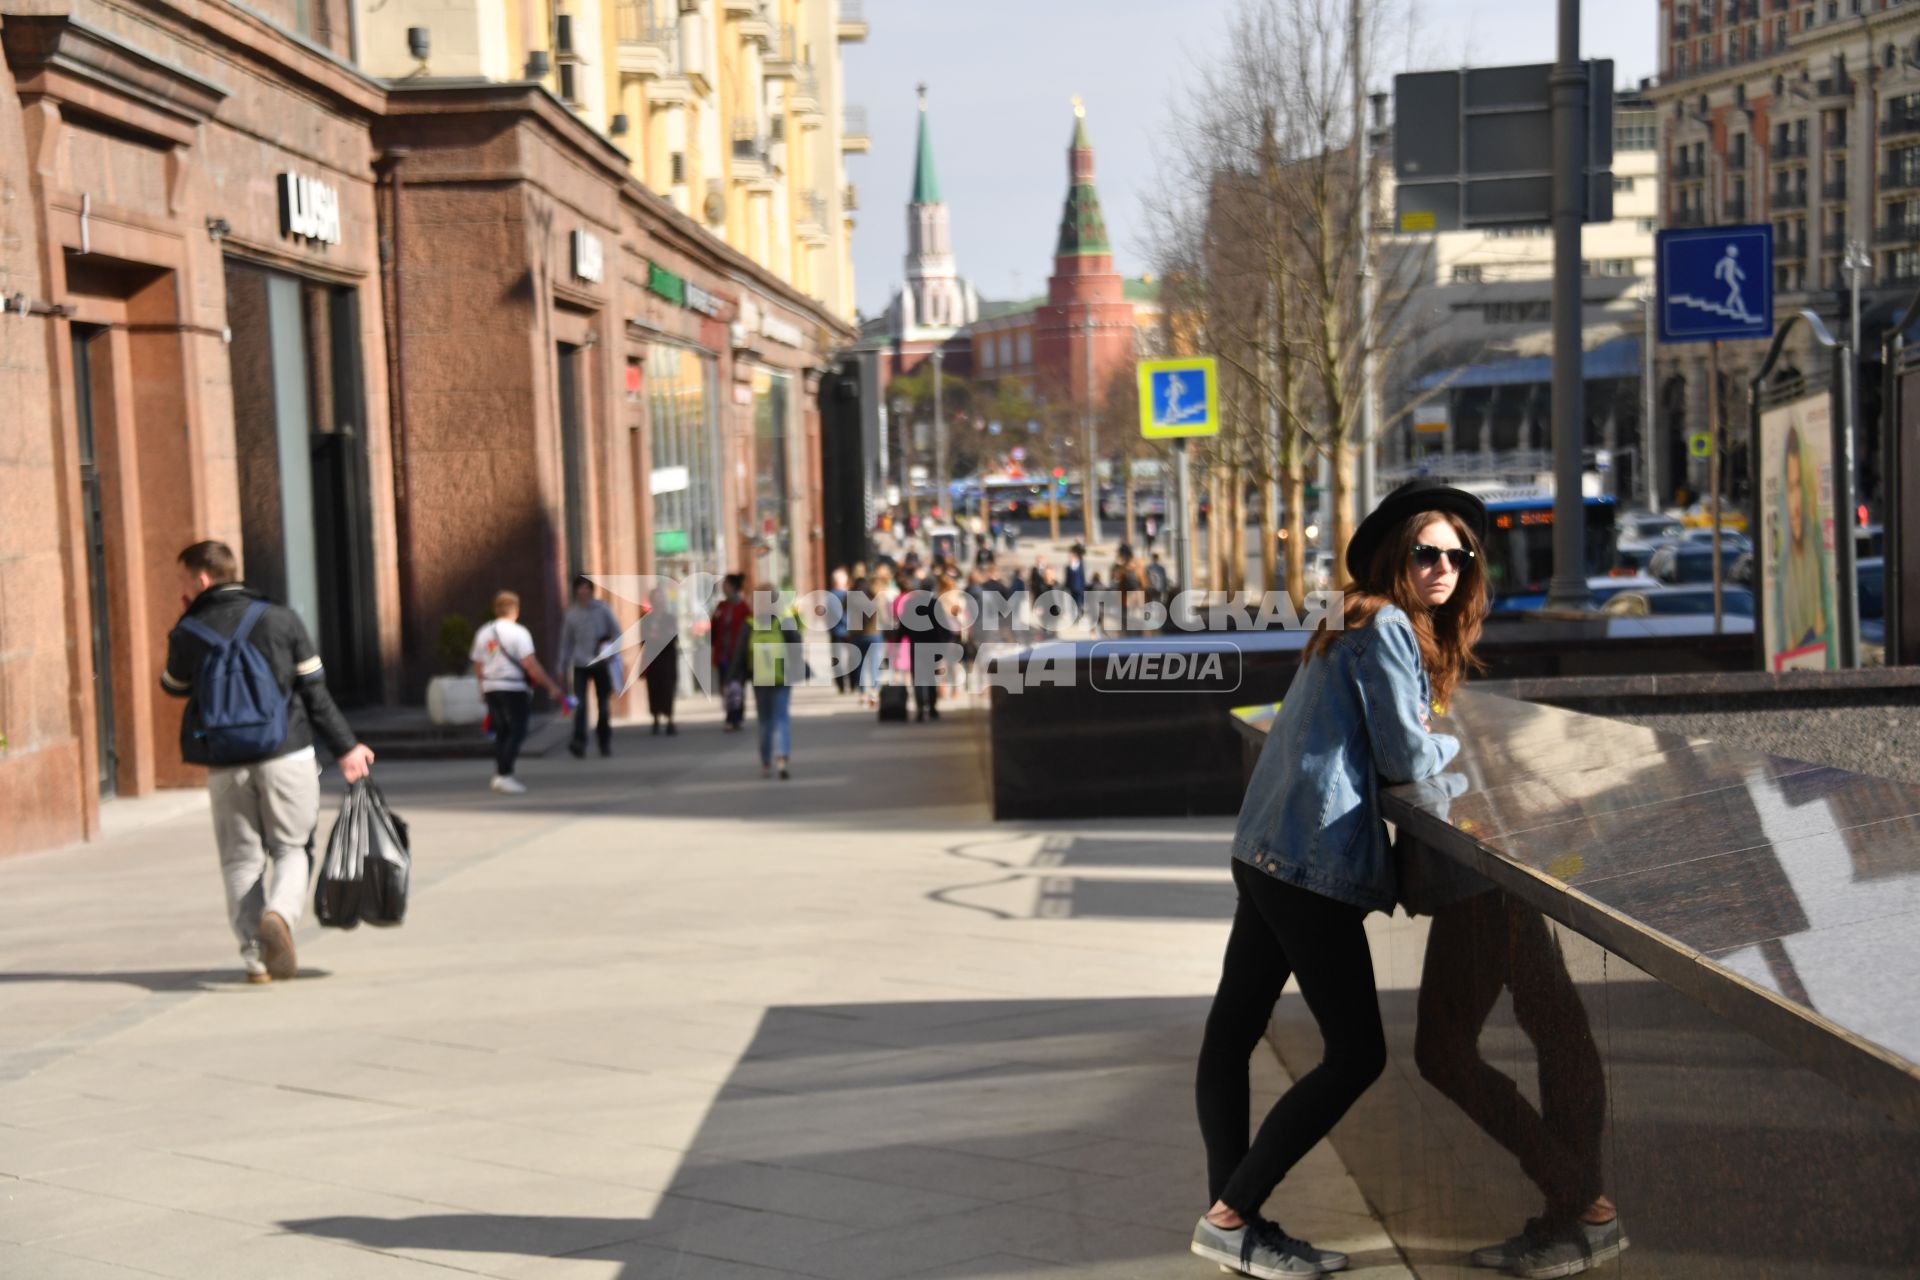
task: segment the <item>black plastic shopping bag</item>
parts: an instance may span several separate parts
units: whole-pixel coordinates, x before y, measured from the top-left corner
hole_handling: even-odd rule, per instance
[[[371,925],[388,926],[401,924],[406,911],[411,865],[408,825],[389,808],[382,793],[369,781],[363,780],[354,784],[355,791],[363,793],[361,805],[367,843],[362,872],[362,890],[358,908],[360,919]]]
[[[315,889],[314,906],[316,917],[322,926],[349,929],[359,924],[367,846],[366,793],[358,782],[348,792],[328,840]]]

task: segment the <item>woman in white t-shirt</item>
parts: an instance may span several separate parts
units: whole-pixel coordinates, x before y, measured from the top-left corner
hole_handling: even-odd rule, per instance
[[[493,602],[495,618],[478,630],[469,656],[488,706],[496,742],[496,773],[489,786],[492,791],[508,794],[521,794],[527,789],[513,777],[515,761],[526,736],[532,699],[531,684],[536,681],[558,701],[564,701],[563,691],[538,662],[531,633],[517,622],[520,600],[513,591],[498,591]]]

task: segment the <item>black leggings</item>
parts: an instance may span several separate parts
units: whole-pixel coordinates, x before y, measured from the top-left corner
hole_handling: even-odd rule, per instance
[[[1419,994],[1415,1059],[1422,1075],[1515,1157],[1546,1199],[1546,1219],[1557,1225],[1572,1222],[1601,1194],[1601,1153],[1606,1104],[1605,1075],[1587,1015],[1558,945],[1541,914],[1500,892],[1489,892],[1437,911],[1430,926]],[[1510,1079],[1480,1055],[1478,1040],[1503,988],[1511,989],[1515,1019],[1536,1050],[1541,1107],[1538,1112]]]
[[[492,721],[496,750],[496,774],[510,777],[528,730],[532,694],[526,691],[492,691],[485,695]]]
[[[1210,1202],[1223,1201],[1244,1218],[1256,1216],[1286,1173],[1324,1136],[1384,1069],[1386,1052],[1363,910],[1280,881],[1236,859],[1231,865],[1238,899],[1220,982],[1208,1019],[1199,1061],[1196,1090],[1200,1125],[1207,1153]],[[1249,1143],[1250,1100],[1249,1061],[1267,1029],[1273,1009],[1290,975],[1295,976],[1324,1041],[1323,1058],[1279,1099]]]

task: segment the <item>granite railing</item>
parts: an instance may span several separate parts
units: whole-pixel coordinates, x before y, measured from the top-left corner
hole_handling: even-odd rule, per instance
[[[1372,939],[1390,1069],[1333,1133],[1334,1144],[1421,1277],[1465,1276],[1464,1249],[1510,1233],[1558,1187],[1615,1203],[1633,1245],[1608,1272],[1622,1276],[1907,1276],[1920,1252],[1920,786],[1753,750],[1748,740],[1798,740],[1794,727],[1726,742],[1467,687],[1433,728],[1459,736],[1463,750],[1439,780],[1382,790],[1383,811],[1395,830],[1404,890],[1421,915],[1373,919]],[[1810,717],[1803,739],[1876,733],[1896,745],[1909,730],[1920,679],[1904,671],[1510,681],[1508,693],[1601,706],[1654,720],[1665,707],[1704,707],[1723,724],[1771,699]],[[1271,1040],[1295,1075],[1317,1062],[1320,1041],[1300,1000],[1281,999]],[[1251,768],[1275,712],[1270,704],[1234,713]],[[1887,748],[1887,763],[1911,774],[1911,755]]]

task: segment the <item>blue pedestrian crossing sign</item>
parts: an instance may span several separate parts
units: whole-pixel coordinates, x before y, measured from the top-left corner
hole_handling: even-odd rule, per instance
[[[1656,266],[1660,341],[1669,342],[1767,338],[1773,333],[1772,266],[1772,229],[1769,224],[1662,230],[1656,236]]]
[[[1148,439],[1216,435],[1220,429],[1219,392],[1216,360],[1210,356],[1140,362],[1138,371],[1141,434]]]

